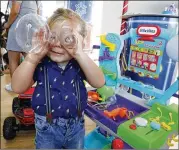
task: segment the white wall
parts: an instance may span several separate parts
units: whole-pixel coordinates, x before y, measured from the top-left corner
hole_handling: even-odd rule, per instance
[[[119,18],[122,14],[123,1],[103,1],[102,19],[101,28],[101,34],[111,32],[120,33],[121,18],[120,20]],[[178,1],[129,1],[128,6],[128,13],[143,13],[141,14],[150,13],[160,13],[164,10],[166,6],[168,6],[174,2],[176,7],[178,7]]]
[[[120,32],[120,28],[121,20],[119,18],[122,14],[123,1],[103,1],[102,19],[101,26],[101,33],[104,34],[102,33],[114,32],[118,33]]]
[[[170,0],[172,1],[130,1],[128,5],[128,9],[129,11],[127,12],[132,13],[151,13],[149,14],[154,13],[158,13],[160,14],[165,8],[166,7],[173,3],[175,3],[175,6],[178,7],[178,1],[174,1]]]

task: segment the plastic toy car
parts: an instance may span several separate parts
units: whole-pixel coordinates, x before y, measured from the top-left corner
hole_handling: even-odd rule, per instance
[[[24,130],[33,130],[35,129],[34,122],[34,112],[32,108],[31,107],[31,98],[34,91],[34,88],[31,88],[23,94],[21,94],[13,99],[12,107],[12,111],[15,117],[8,117],[4,120],[3,129],[3,137],[7,140],[11,140],[15,138],[16,134],[17,131]],[[18,120],[18,123],[16,123],[16,120]]]

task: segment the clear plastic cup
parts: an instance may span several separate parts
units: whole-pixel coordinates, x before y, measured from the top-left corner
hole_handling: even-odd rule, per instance
[[[23,52],[28,53],[32,52],[37,53],[42,50],[43,47],[44,49],[45,44],[48,43],[51,45],[60,45],[64,47],[66,49],[70,49],[75,48],[75,47],[77,43],[77,39],[73,30],[72,27],[71,28],[69,24],[68,26],[64,24],[65,22],[61,24],[61,28],[59,33],[53,33],[51,32],[47,23],[46,19],[38,15],[34,14],[26,14],[28,15],[24,15],[18,22],[15,29],[16,35],[16,40],[18,44],[22,49]]]

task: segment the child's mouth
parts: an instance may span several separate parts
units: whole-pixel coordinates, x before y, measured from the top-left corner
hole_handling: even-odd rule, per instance
[[[64,53],[60,52],[53,51],[51,50],[52,53],[59,55],[64,55]]]
[[[59,55],[64,55],[64,52],[61,50],[62,48],[58,46],[53,46],[53,48],[51,50],[52,53]]]

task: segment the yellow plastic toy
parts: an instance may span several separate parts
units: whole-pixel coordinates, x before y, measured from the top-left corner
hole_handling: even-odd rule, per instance
[[[161,127],[167,131],[170,131],[171,129],[171,127],[164,122],[162,122],[161,125]]]
[[[179,139],[175,138],[178,136],[174,134],[172,136],[172,140],[176,142],[179,142]]]
[[[177,140],[175,133],[174,135],[173,133],[172,138],[168,138],[167,143],[167,144],[169,147],[174,146],[174,144],[170,142],[173,142],[171,141],[178,142],[179,142],[178,138]]]
[[[154,121],[158,123],[160,123],[160,119],[162,116],[162,112],[160,108],[158,106],[157,109],[160,113],[160,116],[158,116],[154,118],[149,118],[150,121]]]
[[[107,48],[108,46],[110,51],[115,51],[116,47],[116,45],[112,43],[110,43],[110,42],[106,40],[106,35],[101,35],[100,38],[102,44],[103,42],[104,46],[105,44]]]
[[[174,125],[175,123],[172,119],[172,113],[171,112],[169,113],[170,121],[168,124],[169,125]]]
[[[170,142],[173,140],[170,138],[169,139],[168,137],[167,144],[169,147],[174,146],[174,144]]]
[[[159,125],[161,125],[161,126],[164,130],[169,131],[172,129],[170,125],[171,125],[175,124],[172,119],[172,113],[169,113],[170,118],[170,122],[168,124],[164,122],[163,122],[160,123],[160,120],[161,116],[162,118],[162,112],[160,108],[158,106],[157,109],[160,113],[160,116],[158,116],[154,118],[149,118],[150,121],[154,121],[158,123],[159,123],[161,124]]]

